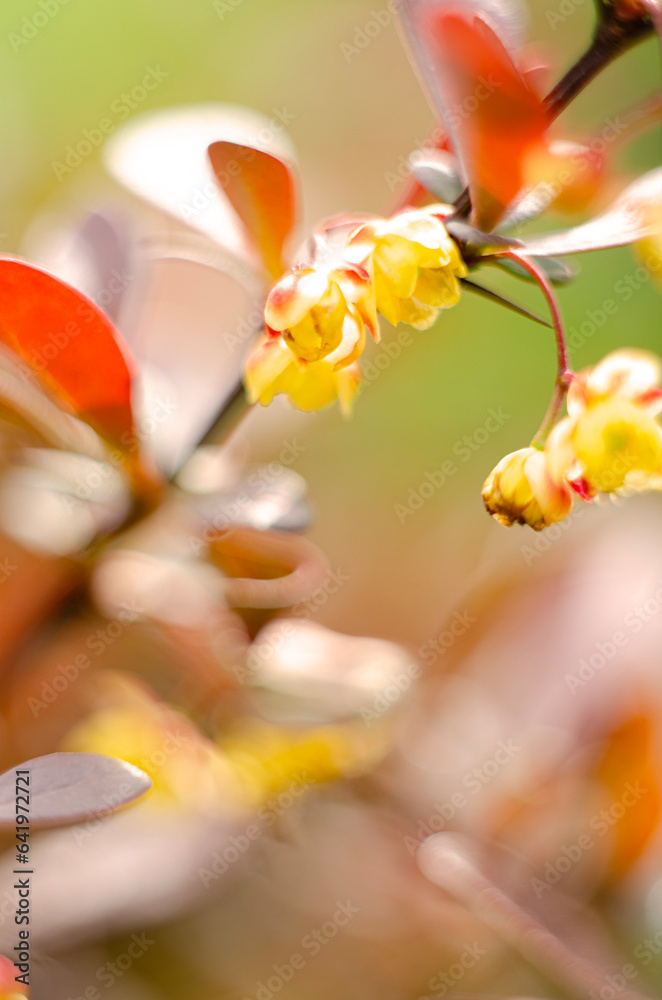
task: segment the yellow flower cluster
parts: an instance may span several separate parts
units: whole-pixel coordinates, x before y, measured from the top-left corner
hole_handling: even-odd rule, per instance
[[[459,281],[467,272],[458,248],[444,226],[443,219],[452,209],[439,203],[420,210],[407,210],[388,220],[372,220],[348,229],[341,246],[316,265],[295,267],[271,289],[264,309],[266,333],[252,351],[245,368],[245,383],[249,400],[267,406],[277,394],[285,394],[297,409],[317,410],[338,399],[344,414],[348,413],[362,377],[357,361],[365,347],[367,330],[375,341],[379,340],[378,312],[394,325],[403,321],[421,330],[431,327],[441,309],[456,305],[461,291]]]
[[[662,429],[654,418],[662,409],[662,391],[659,387],[660,375],[658,360],[646,353],[620,350],[609,355],[596,366],[579,373],[570,386],[567,399],[567,416],[552,429],[542,452],[533,447],[522,449],[507,456],[497,465],[484,484],[483,497],[487,509],[501,524],[523,523],[539,530],[565,517],[571,509],[573,499],[591,500],[600,494],[662,488]]]

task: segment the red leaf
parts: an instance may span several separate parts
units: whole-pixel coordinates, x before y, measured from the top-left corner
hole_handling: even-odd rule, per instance
[[[211,164],[225,194],[261,252],[268,271],[274,277],[279,277],[285,269],[283,261],[284,245],[296,222],[297,196],[295,176],[291,166],[284,160],[260,149],[227,141],[219,141],[210,145],[208,151]]]
[[[90,299],[53,276],[28,263],[14,258],[2,257],[0,261],[0,340],[14,351],[39,377],[56,396],[71,406],[80,418],[92,424],[106,437],[117,440],[132,429],[131,390],[131,372],[127,348],[109,320]]]
[[[524,185],[526,159],[542,142],[548,122],[541,100],[533,91],[497,32],[509,38],[508,23],[499,12],[506,5],[473,1],[460,4],[451,0],[405,0],[402,15],[414,58],[434,107],[440,115],[469,186],[476,226],[484,230],[494,227],[508,205]]]

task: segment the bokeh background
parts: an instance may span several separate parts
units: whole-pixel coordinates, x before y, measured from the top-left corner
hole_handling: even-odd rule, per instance
[[[541,868],[584,829],[596,786],[615,761],[630,760],[624,781],[647,775],[652,804],[660,774],[660,623],[654,614],[611,671],[575,698],[563,678],[612,635],[631,608],[651,595],[662,578],[662,500],[657,494],[585,510],[547,544],[523,528],[503,529],[485,515],[479,493],[484,477],[503,455],[528,443],[546,408],[555,375],[552,333],[467,294],[430,331],[415,334],[396,360],[364,387],[350,422],[333,409],[314,416],[295,413],[283,405],[250,414],[232,443],[250,462],[271,461],[287,441],[297,440],[302,452],[292,468],[306,478],[315,520],[309,534],[345,582],[316,603],[313,619],[342,633],[385,637],[423,654],[459,613],[473,622],[445,654],[428,657],[419,695],[396,706],[396,722],[364,771],[319,787],[260,850],[247,855],[209,901],[182,892],[181,913],[148,883],[155,904],[134,918],[125,900],[105,931],[84,934],[81,919],[60,936],[50,926],[35,964],[36,998],[82,997],[93,983],[101,995],[136,1000],[257,997],[262,983],[299,948],[303,935],[335,913],[336,900],[357,899],[363,914],[272,996],[409,998],[453,992],[430,978],[457,961],[477,941],[489,956],[456,985],[457,992],[565,996],[476,921],[422,880],[403,841],[455,788],[471,763],[489,758],[498,740],[529,733],[528,764],[503,787],[497,781],[460,817],[459,829],[530,852]],[[29,40],[15,40],[40,4],[7,0],[0,10],[1,251],[27,253],[45,217],[80,219],[93,205],[112,203],[117,194],[96,150],[63,179],[53,167],[153,65],[166,76],[134,113],[193,102],[222,101],[251,106],[269,116],[286,108],[303,178],[306,225],[340,211],[386,212],[396,196],[391,177],[435,125],[386,9],[381,3],[283,0],[187,0],[67,0]],[[662,289],[654,275],[642,280],[637,249],[624,248],[582,256],[578,278],[559,293],[577,368],[593,363],[619,345],[661,350]],[[604,840],[569,894],[601,915],[626,957],[662,924],[662,890],[656,808],[626,821]],[[554,127],[559,137],[586,140],[600,133],[606,122],[660,87],[660,52],[651,38],[604,71]],[[591,33],[593,5],[530,0],[530,37],[549,64],[550,86],[579,54]],[[609,152],[608,178],[589,210],[597,211],[629,180],[660,162],[659,127]],[[153,945],[109,986],[95,980],[96,970],[146,930]],[[458,471],[415,511],[398,514],[425,480],[448,459]],[[540,311],[545,307],[535,289],[494,274],[485,280]],[[364,48],[355,43],[377,9],[388,20]],[[108,667],[141,674],[132,659],[143,654],[125,648]],[[485,438],[482,429],[492,410],[506,415],[501,426]],[[583,218],[549,214],[543,224],[553,230]],[[601,323],[590,318],[608,298],[619,307]],[[656,963],[637,966],[638,987]],[[76,866],[75,854],[63,853],[63,866]],[[219,305],[219,337],[227,332]]]

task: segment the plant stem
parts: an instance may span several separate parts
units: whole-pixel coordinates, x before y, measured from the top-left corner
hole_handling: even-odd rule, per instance
[[[242,378],[240,376],[231,393],[217,414],[211,425],[197,446],[205,445],[217,445],[222,443],[247,414],[252,407],[247,400]]]
[[[471,841],[466,837],[449,832],[435,834],[426,840],[419,851],[419,865],[428,878],[497,932],[502,939],[517,949],[528,962],[575,997],[604,996],[603,987],[611,970],[609,965],[602,966],[596,958],[596,935],[578,925],[575,911],[562,905],[562,900],[548,904],[558,924],[560,914],[570,920],[570,929],[561,937],[537,916],[494,882],[474,858]],[[634,990],[629,985],[618,993],[619,1000],[649,1000],[649,995]],[[612,942],[599,939],[603,952]]]
[[[602,8],[603,12],[589,47],[548,94],[543,102],[551,123],[603,69],[628,49],[649,35],[654,26],[641,18],[625,21],[620,20],[611,8]],[[467,216],[471,208],[469,191],[467,187],[455,201],[456,215]],[[658,26],[662,20],[662,15],[654,0],[644,0],[651,20]]]
[[[545,416],[531,443],[535,447],[542,448],[549,432],[559,416],[566,393],[574,375],[569,365],[561,312],[552,284],[545,272],[532,260],[513,251],[507,251],[504,255],[515,261],[533,277],[545,295],[550,311],[555,334],[557,354],[557,369],[554,392]]]
[[[620,55],[652,32],[652,25],[640,19],[625,22],[620,20],[613,14],[605,14],[599,23],[590,46],[550,92],[543,101],[551,121],[555,119],[596,76]]]

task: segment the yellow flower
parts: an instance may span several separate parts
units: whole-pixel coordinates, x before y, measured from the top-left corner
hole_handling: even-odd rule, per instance
[[[276,395],[285,394],[294,406],[304,411],[320,410],[338,399],[344,416],[350,415],[353,400],[361,381],[360,367],[355,363],[337,368],[334,353],[316,362],[299,361],[281,338],[267,335],[254,348],[246,364],[244,380],[248,398],[251,403],[259,402],[263,406],[268,406]]]
[[[593,492],[612,492],[624,486],[630,473],[649,473],[662,472],[662,431],[653,418],[640,407],[628,401],[617,398],[596,403],[588,407],[576,421],[570,437],[574,452],[581,467],[581,474]]]
[[[482,494],[486,509],[501,525],[510,526],[515,523],[526,524],[538,531],[565,517],[570,511],[572,504],[572,494],[566,483],[553,480],[544,452],[529,446],[510,454],[503,458],[491,473],[484,484]]]
[[[362,719],[313,727],[289,728],[261,720],[245,718],[237,720],[231,732],[220,737],[218,741],[222,753],[232,764],[247,796],[256,805],[284,790],[297,798],[308,785],[335,781],[341,778],[355,776],[371,768],[384,756],[390,745],[387,732],[377,729],[368,729]],[[287,799],[283,800],[281,795],[282,806],[287,806]]]
[[[375,340],[380,339],[372,286],[368,275],[363,269],[349,266],[325,266],[297,267],[277,283],[271,290],[265,304],[265,322],[269,332],[282,334],[284,341],[298,359],[309,362],[319,361],[334,352],[337,367],[350,364],[364,349],[366,326]]]
[[[183,809],[190,811],[212,814],[241,802],[241,790],[229,762],[212,742],[204,737],[184,715],[164,705],[153,703],[136,691],[134,703],[102,708],[86,717],[70,730],[62,746],[64,750],[107,754],[128,761],[149,774],[153,782],[153,788],[147,800],[153,807]]]
[[[582,371],[571,384],[567,402],[568,415],[551,433],[546,446],[550,468],[555,476],[564,476],[583,497],[590,498],[599,493],[610,493],[625,487],[656,487],[662,474],[662,430],[653,418],[662,405],[662,394],[657,385],[659,374],[657,359],[645,352],[631,351],[615,351],[594,367]]]
[[[348,240],[348,256],[361,262],[373,275],[377,308],[393,326],[402,321],[418,329],[427,329],[433,324],[441,308],[449,308],[458,302],[460,294],[459,279],[468,273],[457,246],[446,230],[441,216],[449,214],[449,206],[433,205],[420,210],[407,210],[388,220],[380,220],[363,225]]]
[[[631,349],[620,349],[609,354],[594,367],[585,369],[576,376],[569,388],[567,406],[569,416],[577,417],[589,406],[598,402],[614,398],[628,400],[643,408],[653,416],[662,409],[662,392],[658,386],[660,379],[660,367],[658,359],[649,352]]]

